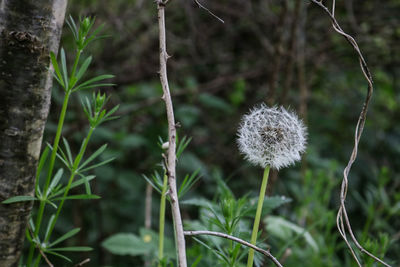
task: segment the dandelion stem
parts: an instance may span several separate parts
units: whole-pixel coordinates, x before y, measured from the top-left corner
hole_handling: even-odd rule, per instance
[[[266,166],[264,170],[263,178],[259,196],[257,208],[256,215],[254,222],[252,234],[250,243],[253,245],[256,245],[257,236],[261,217],[262,212],[262,208],[265,196],[268,180],[270,168],[269,166]],[[247,267],[252,267],[253,265],[254,254],[254,250],[250,248],[248,258]]]

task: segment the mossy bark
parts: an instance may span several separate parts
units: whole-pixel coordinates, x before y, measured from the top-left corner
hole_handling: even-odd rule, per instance
[[[35,174],[41,147],[43,131],[49,110],[51,93],[52,79],[49,52],[58,50],[59,42],[67,4],[67,0],[0,0],[0,202],[13,196],[34,194]],[[0,204],[0,266],[17,266],[23,244],[25,230],[28,218],[32,208],[32,202],[21,202],[14,204]]]

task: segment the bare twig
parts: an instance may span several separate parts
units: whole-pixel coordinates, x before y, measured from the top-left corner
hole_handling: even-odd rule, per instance
[[[356,51],[359,58],[360,66],[363,74],[368,83],[367,94],[356,126],[354,138],[354,145],[352,153],[347,165],[343,173],[343,178],[340,195],[340,207],[337,216],[337,225],[339,232],[346,243],[358,265],[361,266],[361,265],[347,237],[346,231],[348,231],[352,241],[361,252],[366,254],[378,262],[386,266],[391,266],[386,263],[362,247],[357,240],[352,230],[349,218],[348,217],[345,205],[348,187],[348,176],[352,166],[357,157],[358,147],[365,123],[366,119],[367,111],[373,90],[373,81],[367,64],[359,48],[357,43],[353,37],[343,31],[335,18],[335,0],[332,3],[332,13],[327,7],[323,5],[322,1],[310,0],[312,2],[317,5],[328,14],[331,20],[334,30],[344,37]]]
[[[224,23],[224,20],[223,20],[219,17],[213,13],[213,12],[203,5],[197,0],[194,0],[194,1],[198,6],[200,8],[204,9],[206,11],[212,16],[218,20],[222,23]]]
[[[282,267],[282,266],[278,260],[267,250],[262,249],[248,242],[236,237],[226,234],[218,232],[208,231],[186,231],[183,233],[187,236],[205,235],[209,235],[214,236],[225,238],[236,242],[253,249],[258,252],[261,253],[273,261],[276,266],[278,266]]]
[[[161,0],[157,0],[159,33],[160,59],[160,79],[163,91],[163,95],[162,98],[166,105],[168,125],[169,144],[167,162],[167,170],[169,189],[170,200],[174,224],[175,235],[178,258],[178,267],[187,267],[186,259],[185,242],[183,231],[183,227],[179,205],[176,184],[176,127],[172,101],[168,82],[167,71],[167,61],[169,57],[167,53],[166,46],[165,10],[165,4],[167,3]]]
[[[49,260],[46,255],[38,245],[37,247],[40,253],[45,260],[49,267],[54,267],[54,266]]]
[[[90,258],[88,258],[79,263],[73,266],[76,267],[80,267],[84,265],[85,265],[85,264],[90,262]]]

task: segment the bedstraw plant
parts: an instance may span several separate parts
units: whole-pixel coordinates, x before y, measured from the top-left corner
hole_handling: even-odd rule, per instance
[[[82,100],[82,105],[89,124],[89,129],[76,156],[74,158],[72,150],[66,138],[62,138],[64,149],[60,147],[61,136],[68,107],[71,97],[75,93],[82,90],[114,85],[103,81],[112,78],[114,75],[101,75],[85,80],[83,79],[92,61],[91,55],[81,60],[84,51],[90,43],[103,37],[97,35],[102,27],[92,30],[95,22],[94,18],[87,17],[80,19],[77,25],[71,16],[67,23],[73,34],[75,47],[74,64],[69,72],[65,50],[61,48],[60,62],[58,62],[54,53],[50,54],[51,62],[54,69],[54,78],[64,91],[64,98],[58,121],[57,130],[52,144],[48,144],[41,155],[36,175],[35,196],[20,196],[12,197],[2,203],[10,203],[24,201],[33,201],[39,205],[35,217],[32,213],[26,232],[26,237],[30,245],[29,251],[26,260],[26,267],[39,266],[43,257],[49,266],[53,266],[46,255],[55,255],[68,261],[72,261],[59,252],[84,251],[90,251],[90,247],[58,247],[59,243],[77,234],[81,229],[76,228],[55,239],[52,235],[58,219],[61,214],[66,200],[87,199],[97,199],[100,197],[91,193],[90,182],[95,176],[87,174],[90,170],[110,162],[113,158],[97,163],[92,163],[107,149],[105,144],[85,159],[87,147],[96,128],[106,121],[116,119],[113,115],[119,107],[117,106],[108,111],[105,108],[108,98],[104,93],[93,93],[92,99],[86,98]],[[63,184],[64,168],[59,168],[54,175],[54,169],[57,157],[69,172],[66,184]],[[71,195],[70,190],[83,184],[85,188],[85,194]],[[43,228],[43,220],[48,218],[46,229]]]

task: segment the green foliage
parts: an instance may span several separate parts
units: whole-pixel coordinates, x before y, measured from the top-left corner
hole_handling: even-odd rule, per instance
[[[178,159],[178,183],[198,169],[201,178],[182,199],[194,205],[181,205],[183,216],[190,223],[200,222],[200,230],[209,229],[206,216],[214,218],[206,203],[210,203],[224,224],[224,219],[220,206],[221,187],[214,182],[215,172],[225,178],[237,201],[244,196],[253,205],[260,181],[259,170],[245,165],[238,154],[234,138],[239,118],[250,106],[265,100],[297,109],[302,105],[306,106],[305,120],[309,129],[308,148],[302,167],[281,171],[271,185],[271,197],[265,200],[263,214],[280,218],[304,230],[299,233],[286,228],[288,240],[268,233],[268,224],[264,226],[260,242],[268,245],[274,255],[283,260],[283,266],[298,266],[299,262],[311,266],[355,266],[337,231],[335,223],[341,177],[352,148],[354,128],[361,102],[365,96],[365,83],[353,52],[342,38],[337,38],[325,16],[313,5],[303,5],[295,23],[295,2],[269,1],[253,1],[250,8],[247,1],[210,1],[208,7],[223,17],[229,27],[218,24],[207,15],[194,9],[186,2],[182,8],[168,5],[168,52],[173,56],[169,62],[172,96],[180,133],[192,137],[190,148]],[[107,71],[118,73],[117,86],[110,104],[120,103],[120,119],[97,129],[88,152],[95,152],[105,141],[110,143],[106,150],[86,166],[116,157],[115,161],[88,171],[84,177],[77,176],[71,186],[73,194],[88,194],[86,186],[89,182],[91,193],[102,196],[102,201],[74,201],[64,207],[63,215],[58,220],[54,235],[61,236],[70,229],[79,226],[82,230],[65,243],[83,240],[95,250],[88,254],[93,266],[143,266],[146,256],[120,256],[101,250],[100,243],[117,232],[139,233],[144,221],[144,194],[147,181],[140,176],[144,172],[152,182],[151,173],[162,152],[157,144],[158,136],[166,136],[165,109],[161,100],[161,89],[156,72],[158,65],[157,24],[149,22],[150,14],[154,14],[154,2],[129,3],[125,0],[108,1],[106,6],[100,1],[78,1],[69,7],[72,14],[96,14],[96,24],[105,23],[104,31],[114,36],[109,42],[91,42],[90,47],[91,56],[81,57],[88,65],[87,72],[75,82],[75,87]],[[354,13],[347,2],[337,3],[336,15],[345,30],[356,34],[356,38],[370,65],[375,84],[375,89],[358,156],[351,173],[347,204],[354,232],[362,245],[389,261],[394,266],[398,265],[400,246],[396,237],[399,229],[400,201],[399,186],[400,146],[399,107],[400,93],[398,87],[399,70],[396,64],[399,60],[399,0],[354,3]],[[78,101],[71,101],[66,118],[65,132],[71,152],[78,151],[85,135],[83,125],[86,120]],[[189,266],[212,266],[224,261],[204,246],[187,237]],[[58,115],[65,91],[55,91],[45,141],[56,134]],[[78,33],[70,34],[64,30],[65,63],[75,59],[67,52],[77,48]],[[152,229],[157,229],[159,194],[153,192]],[[171,216],[167,205],[165,224],[166,238],[173,238]],[[202,237],[199,241],[219,252],[213,243],[228,241],[212,237]],[[268,209],[268,200],[279,200],[281,195],[292,202]],[[54,79],[70,84],[69,77],[65,79],[61,60]],[[320,250],[315,251],[303,237],[307,231]],[[64,194],[66,185],[64,177],[59,181],[63,186],[52,196],[60,197]],[[62,161],[58,159],[56,169],[63,168],[65,176],[70,171]],[[250,232],[251,214],[240,219],[248,224],[243,229]],[[305,83],[300,76],[302,55],[304,59]],[[83,86],[110,84],[103,79]],[[80,90],[81,95],[92,101],[91,92]],[[300,91],[303,85],[308,90],[304,103]],[[75,263],[81,261],[80,254],[70,256]],[[368,257],[361,257],[366,266],[372,265]],[[157,167],[159,178],[163,182],[163,169]],[[291,38],[291,25],[296,26],[295,38]],[[42,168],[46,172],[51,150]],[[63,266],[64,262],[53,259],[55,266]],[[387,232],[389,241],[380,236]],[[295,44],[295,51],[290,49],[292,40]],[[239,255],[247,249],[240,246]],[[68,158],[64,143],[61,148]],[[270,90],[275,82],[275,94]],[[294,64],[290,70],[290,59]]]
[[[105,106],[108,99],[105,94],[93,93],[92,103],[87,98],[83,105],[85,113],[89,122],[89,130],[82,142],[78,153],[74,158],[69,142],[63,137],[64,150],[58,146],[62,132],[69,102],[69,96],[76,91],[84,89],[112,85],[104,83],[100,84],[96,82],[113,77],[112,75],[103,75],[78,83],[87,71],[92,61],[91,55],[80,64],[80,57],[83,51],[91,41],[98,39],[97,34],[101,28],[95,29],[91,35],[88,35],[95,21],[88,17],[81,19],[77,27],[71,16],[68,22],[76,42],[76,51],[74,63],[70,74],[68,73],[66,53],[61,47],[61,61],[59,65],[54,52],[49,53],[54,70],[54,77],[64,90],[65,95],[63,101],[63,105],[54,139],[53,145],[48,144],[41,156],[36,176],[35,196],[15,196],[3,202],[5,204],[34,200],[39,202],[39,207],[34,222],[32,213],[26,236],[30,246],[26,264],[28,267],[40,265],[42,254],[57,256],[71,262],[73,261],[59,252],[85,252],[93,250],[88,247],[80,246],[58,247],[59,244],[76,235],[80,231],[79,227],[71,230],[55,240],[51,241],[53,232],[66,200],[80,200],[97,199],[101,197],[91,194],[90,181],[96,176],[85,174],[90,170],[97,168],[113,160],[113,157],[92,165],[89,165],[105,151],[106,145],[101,147],[84,161],[84,156],[93,132],[101,123],[117,118],[111,115],[118,109],[118,105],[107,112]],[[53,170],[56,158],[60,159],[70,173],[67,184],[63,184],[64,169],[60,168],[53,176]],[[47,203],[57,211],[48,211],[48,218],[47,227],[43,234],[41,230]],[[86,194],[70,194],[70,190],[83,184],[85,185]],[[45,174],[46,178],[43,185],[39,179]],[[78,174],[82,179],[73,181]],[[34,261],[35,250],[37,250],[37,255]],[[47,157],[51,151],[50,159]]]
[[[186,222],[186,229],[195,230],[207,230],[220,232],[235,236],[245,240],[250,240],[250,231],[256,211],[256,201],[251,201],[247,196],[236,199],[233,193],[223,181],[217,178],[218,192],[215,201],[211,201],[204,199],[191,199],[180,202],[184,205],[193,205],[199,207],[199,214],[200,220]],[[198,243],[206,248],[206,250],[201,250],[202,258],[201,263],[205,266],[244,266],[248,249],[231,241],[212,236],[208,236],[200,238],[194,238]],[[275,196],[270,198],[268,197],[264,199],[263,216],[267,216],[274,209],[289,202],[287,198]],[[263,262],[263,258],[256,254],[255,262],[258,267]],[[260,247],[265,248],[266,244],[262,240],[256,244]]]
[[[141,256],[152,259],[156,259],[157,257],[156,253],[158,250],[158,233],[147,229],[142,228],[139,232],[141,234],[138,236],[131,233],[119,233],[111,236],[106,239],[102,242],[102,246],[113,254],[120,255]],[[167,237],[164,241],[167,249],[165,253],[167,259],[171,260],[175,259],[175,253],[174,244],[172,240]]]
[[[294,235],[303,237],[308,246],[312,248],[315,252],[319,251],[318,245],[307,230],[295,224],[288,221],[281,217],[273,216],[269,216],[263,221],[267,226],[266,228],[267,232],[273,236],[278,238],[284,241],[292,240],[294,239]]]

